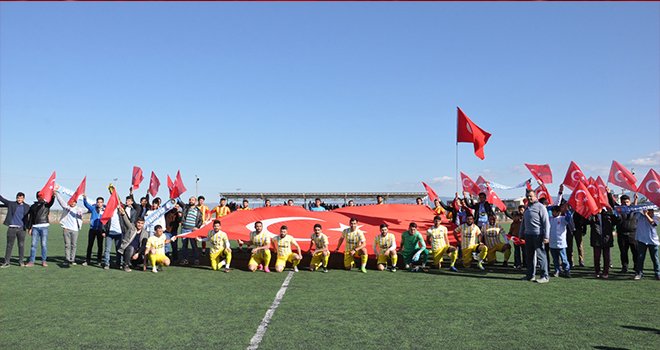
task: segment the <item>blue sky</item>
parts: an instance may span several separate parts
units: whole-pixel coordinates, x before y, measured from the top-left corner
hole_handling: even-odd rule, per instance
[[[89,196],[105,195],[108,182],[117,177],[120,188],[127,188],[133,164],[142,167],[146,175],[154,169],[164,187],[166,173],[173,176],[179,168],[191,194],[198,174],[200,193],[214,199],[219,192],[322,191],[423,191],[419,181],[429,182],[442,196],[454,193],[456,105],[461,107],[479,126],[492,133],[483,162],[473,155],[471,144],[459,144],[459,168],[468,174],[511,185],[530,177],[522,163],[550,163],[555,177],[554,193],[571,159],[578,163],[588,175],[607,175],[612,159],[634,168],[640,181],[649,167],[660,168],[660,3],[480,3],[0,3],[0,193],[10,197],[20,190],[32,194],[44,184],[53,169],[58,171],[59,183],[72,188],[87,174]],[[517,196],[519,191],[501,191],[501,198]]]

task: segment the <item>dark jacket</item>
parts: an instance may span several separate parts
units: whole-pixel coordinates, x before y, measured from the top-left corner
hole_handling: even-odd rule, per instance
[[[7,215],[4,221],[4,225],[9,226],[14,215],[19,205],[16,201],[10,201],[0,195],[0,201],[8,207]],[[23,203],[20,205],[24,210],[23,223],[24,229],[28,224],[28,215],[30,207],[27,203]]]
[[[611,212],[604,210],[600,213],[592,216],[588,219],[590,226],[590,245],[593,247],[613,247],[614,244],[613,233],[615,225],[619,222],[619,218]]]
[[[55,195],[53,195],[50,202],[41,201],[37,201],[32,204],[29,211],[28,215],[27,224],[27,229],[31,229],[34,225],[41,224],[49,223],[49,217],[50,209],[54,203]]]
[[[198,213],[195,224],[195,227],[199,228],[201,227],[203,223],[203,219],[201,213],[197,207],[189,204],[185,204],[181,201],[179,199],[178,203],[181,208],[183,208],[182,212],[181,223],[182,227],[184,225],[186,218],[190,210],[194,209],[198,211]]]
[[[588,223],[589,225],[589,220],[578,213],[576,212],[573,213],[574,235],[582,235],[582,236],[586,235],[587,227]]]
[[[637,218],[632,211],[628,213],[623,213],[619,214],[620,220],[616,226],[618,234],[626,236],[634,236],[636,231],[637,223]],[[610,206],[614,208],[615,205],[619,205],[615,201],[612,194],[608,192],[608,199]]]
[[[119,254],[123,254],[124,250],[129,246],[138,233],[135,224],[130,221],[127,215],[119,213],[121,226],[124,231],[121,244],[118,250]],[[140,234],[140,246],[138,250],[139,252],[143,253],[149,234],[144,226]]]

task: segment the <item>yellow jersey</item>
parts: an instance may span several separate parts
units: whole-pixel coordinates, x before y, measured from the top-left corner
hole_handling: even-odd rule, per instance
[[[312,234],[311,239],[311,240],[316,248],[316,250],[322,250],[327,249],[329,245],[329,241],[327,236],[323,233],[319,234],[321,235],[316,236],[316,234]]]
[[[354,250],[357,247],[362,243],[365,242],[365,237],[364,232],[358,229],[354,231],[350,231],[350,228],[344,229],[341,236],[346,240],[346,251]]]
[[[438,206],[433,209],[436,214],[439,215],[443,214],[445,211],[443,207],[442,206]]]
[[[447,245],[445,240],[448,234],[448,231],[446,227],[441,225],[437,228],[433,227],[427,230],[427,237],[431,237],[431,246],[433,251],[443,248]]]
[[[455,232],[461,234],[461,248],[466,249],[471,246],[479,244],[479,235],[481,232],[479,228],[476,224],[469,225],[463,224],[456,228]]]
[[[254,231],[250,233],[250,239],[253,244],[255,247],[270,246],[270,243],[271,239],[269,234],[262,231],[262,232],[258,234]]]
[[[244,207],[246,208],[239,208],[238,210],[242,211],[245,210],[252,210],[252,208],[248,207]]]
[[[211,244],[210,250],[211,254],[213,254],[223,250],[226,248],[230,248],[230,243],[226,233],[222,231],[215,232],[214,230],[210,230],[208,234],[208,239]]]
[[[215,212],[216,218],[221,218],[229,214],[230,212],[230,210],[228,206],[216,206],[209,214],[209,219]]]
[[[292,252],[291,246],[296,244],[296,239],[292,236],[287,234],[284,238],[278,235],[271,239],[276,242],[277,248],[277,253],[278,257],[288,257]]]
[[[386,237],[381,234],[377,235],[375,238],[375,243],[379,250],[379,253],[382,254],[388,249],[393,246],[396,248],[396,239],[393,233],[387,233]]]
[[[493,225],[487,224],[482,226],[481,231],[484,237],[485,244],[489,249],[494,247],[499,244],[504,243],[508,243],[507,238],[506,240],[504,229],[498,224]]]
[[[201,206],[197,206],[202,215],[202,220],[205,221],[209,219],[210,217],[210,210],[208,206],[204,205],[199,205]]]
[[[165,255],[165,242],[167,238],[163,233],[160,237],[152,236],[148,238],[146,245],[146,251],[148,251],[152,248],[156,249],[155,250],[155,254],[158,255]]]

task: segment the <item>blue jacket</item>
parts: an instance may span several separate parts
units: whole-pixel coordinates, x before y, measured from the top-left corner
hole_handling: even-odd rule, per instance
[[[90,229],[99,230],[103,230],[103,225],[101,222],[102,210],[101,212],[97,211],[97,207],[89,204],[86,199],[87,198],[83,198],[83,202],[85,206],[89,211],[91,213],[90,224]],[[102,208],[105,208],[105,204],[104,207]]]

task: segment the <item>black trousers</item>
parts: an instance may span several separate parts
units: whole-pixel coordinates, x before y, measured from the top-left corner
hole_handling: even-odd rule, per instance
[[[24,253],[26,232],[25,229],[16,227],[9,227],[7,230],[7,241],[5,257],[4,264],[10,264],[11,255],[13,248],[14,243],[17,239],[18,241],[19,259],[19,263],[23,264],[24,257]]]
[[[86,262],[89,264],[91,261],[91,257],[95,238],[97,242],[97,261],[99,264],[102,260],[104,251],[103,252],[104,239],[102,235],[103,234],[102,230],[90,229],[88,235],[88,241],[86,255]]]
[[[631,242],[629,235],[620,232],[617,236],[617,242],[620,252],[620,258],[622,266],[622,269],[627,270],[629,263],[628,250],[630,250],[632,257],[633,262],[634,270],[637,271],[638,260],[637,258],[639,254],[638,253],[636,242]]]
[[[140,262],[144,263],[144,257],[143,255],[139,255],[137,259],[133,260],[132,258],[135,253],[138,252],[134,247],[129,245],[124,251],[123,255],[124,259],[124,266],[126,267],[130,267],[131,265],[131,261],[136,261],[136,263],[140,263]]]

